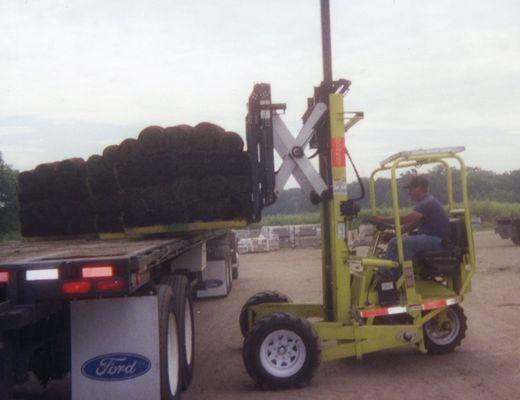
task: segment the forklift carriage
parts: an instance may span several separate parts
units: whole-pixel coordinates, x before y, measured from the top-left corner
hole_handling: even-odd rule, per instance
[[[279,116],[287,108],[282,104],[271,104],[270,84],[256,84],[249,100],[246,122],[248,147],[252,161],[255,213],[259,216],[262,207],[273,203],[291,173],[313,203],[320,203],[322,245],[323,304],[293,304],[288,296],[274,291],[259,292],[244,304],[240,316],[240,328],[244,336],[243,359],[247,371],[261,388],[280,389],[303,386],[310,381],[320,361],[352,357],[360,359],[364,354],[414,344],[422,353],[437,354],[450,352],[463,341],[466,329],[466,318],[460,304],[471,288],[471,280],[475,270],[475,257],[467,191],[466,167],[458,153],[465,149],[459,147],[401,152],[383,161],[370,177],[370,200],[372,215],[376,213],[374,186],[375,175],[383,171],[390,171],[394,225],[367,220],[375,225],[375,236],[366,256],[358,256],[348,241],[348,228],[360,209],[353,199],[347,200],[346,161],[345,133],[364,116],[362,112],[344,113],[343,97],[351,86],[348,80],[332,80],[329,4],[327,0],[321,0],[324,81],[314,89],[314,96],[308,100],[308,108],[302,119],[304,124],[295,139]],[[438,163],[445,167],[451,235],[442,250],[418,253],[410,260],[404,260],[402,227],[400,223],[397,175],[399,169]],[[398,252],[398,261],[382,259],[381,232],[394,228]],[[462,208],[454,208],[452,171],[447,160],[458,162],[461,174]],[[308,144],[315,149],[319,162],[318,173],[303,151]],[[278,171],[274,171],[273,148],[279,153],[283,163]],[[382,271],[396,268],[400,274],[399,279],[389,280]]]

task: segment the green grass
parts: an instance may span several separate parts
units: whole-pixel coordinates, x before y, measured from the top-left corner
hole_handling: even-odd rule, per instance
[[[474,201],[470,203],[470,209],[472,216],[479,217],[481,218],[483,222],[489,222],[494,223],[497,218],[510,217],[517,216],[515,217],[520,217],[520,203],[506,203],[494,201]]]

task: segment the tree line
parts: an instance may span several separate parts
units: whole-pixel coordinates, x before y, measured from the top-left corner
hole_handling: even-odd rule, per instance
[[[520,203],[520,169],[502,173],[498,173],[476,167],[467,167],[467,173],[468,195],[470,200],[481,201],[495,201],[509,203]],[[263,214],[296,214],[317,211],[320,207],[312,204],[301,188],[283,190],[275,204],[265,209]],[[438,166],[422,174],[429,180],[430,192],[444,204],[448,203],[448,195],[446,187],[446,171],[442,166]],[[392,207],[391,179],[386,177],[378,177],[374,183],[375,201],[378,208]],[[409,170],[398,177],[399,204],[404,207],[412,205],[407,195],[407,190],[403,187],[413,174],[417,174],[417,170]],[[454,202],[462,202],[461,179],[460,170],[452,169],[453,189]],[[365,197],[358,202],[362,208],[370,207],[369,192],[369,178],[362,178],[362,182],[365,189]],[[349,198],[356,198],[360,196],[361,190],[358,182],[350,182],[347,187]]]

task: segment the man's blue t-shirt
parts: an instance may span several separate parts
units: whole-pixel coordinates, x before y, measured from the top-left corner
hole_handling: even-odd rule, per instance
[[[449,222],[449,217],[439,201],[431,195],[428,195],[415,205],[414,210],[423,216],[418,223],[418,230],[420,234],[424,234],[432,236],[436,236],[446,240],[449,236],[450,229]]]

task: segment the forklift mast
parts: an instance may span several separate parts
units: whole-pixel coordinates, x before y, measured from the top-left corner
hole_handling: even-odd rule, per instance
[[[258,222],[261,218],[261,209],[272,204],[276,201],[275,188],[275,181],[273,131],[272,115],[278,110],[285,110],[285,104],[272,104],[270,84],[264,83],[260,83],[255,85],[248,101],[248,112],[246,118],[246,132],[247,148],[251,163],[253,206],[253,211],[252,222]]]
[[[350,277],[343,260],[347,250],[345,241],[346,229],[346,221],[340,210],[347,201],[347,188],[345,166],[345,128],[343,106],[343,96],[348,90],[351,82],[344,79],[333,81],[332,68],[329,0],[321,0],[321,28],[323,60],[323,80],[320,85],[314,88],[313,96],[307,100],[308,108],[302,118],[304,125],[295,139],[290,133],[279,117],[279,112],[286,110],[286,104],[272,104],[270,84],[260,83],[255,85],[248,102],[248,113],[246,119],[246,131],[248,152],[251,160],[253,191],[253,222],[260,221],[262,208],[274,203],[279,193],[292,173],[313,203],[320,204],[322,243],[323,293],[325,316],[327,320],[345,321],[349,320],[350,297],[348,291]],[[304,154],[304,149],[307,144],[316,149],[319,160],[319,175]],[[274,148],[278,151],[282,159],[282,166],[276,172],[274,162]]]

